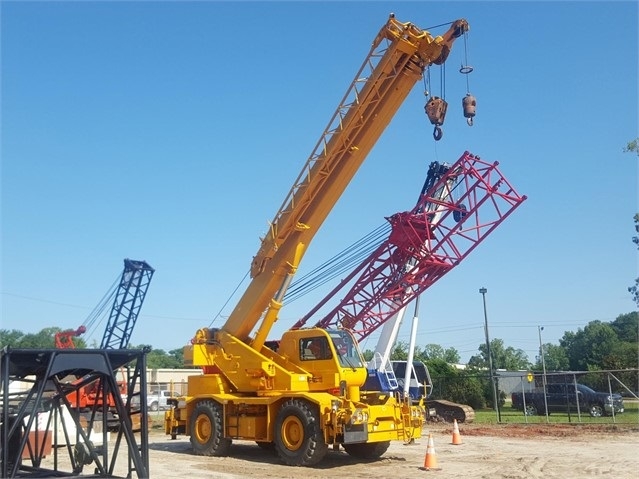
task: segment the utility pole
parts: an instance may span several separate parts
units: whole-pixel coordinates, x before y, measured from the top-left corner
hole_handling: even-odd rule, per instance
[[[483,300],[483,304],[485,324],[485,332],[486,344],[490,374],[491,385],[492,385],[494,407],[497,415],[498,424],[501,422],[500,411],[498,401],[497,389],[496,384],[491,351],[490,347],[490,343],[488,325],[487,311],[486,304],[486,296],[487,290],[484,286],[478,290],[482,294]]]
[[[546,422],[549,422],[548,413],[547,397],[546,378],[546,370],[544,354],[543,347],[541,332],[544,328],[543,326],[538,326],[538,330],[540,350],[540,354],[542,363],[542,367],[543,373],[542,380],[544,395],[544,402],[545,408]]]

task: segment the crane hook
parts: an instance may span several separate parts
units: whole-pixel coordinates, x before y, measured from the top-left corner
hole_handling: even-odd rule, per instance
[[[424,108],[427,115],[430,121],[435,127],[433,134],[434,140],[439,141],[442,137],[442,131],[440,126],[443,125],[447,109],[447,103],[444,99],[437,97],[431,97],[427,102]]]
[[[442,138],[443,134],[442,129],[437,125],[434,127],[433,136],[435,140],[435,141],[439,141]]]
[[[473,119],[476,114],[476,107],[477,103],[475,97],[468,92],[462,100],[463,112],[469,126],[473,126]]]

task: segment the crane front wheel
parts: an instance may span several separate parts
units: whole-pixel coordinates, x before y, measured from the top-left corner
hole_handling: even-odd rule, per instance
[[[328,451],[328,446],[325,442],[320,422],[320,416],[316,407],[302,400],[293,399],[285,402],[278,413],[275,428],[275,445],[279,456],[286,465],[297,466],[307,466],[314,465],[321,461]]]
[[[382,456],[387,451],[390,446],[390,441],[382,441],[384,442],[364,443],[343,444],[345,450],[349,455],[363,459],[376,459]]]
[[[227,456],[232,442],[232,440],[224,437],[223,420],[223,410],[220,404],[207,400],[199,402],[195,407],[190,422],[190,440],[194,453],[198,455],[211,456]]]

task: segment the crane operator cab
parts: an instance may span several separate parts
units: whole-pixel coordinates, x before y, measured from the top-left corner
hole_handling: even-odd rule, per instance
[[[328,391],[338,395],[344,395],[349,388],[353,387],[358,389],[364,384],[367,374],[367,370],[356,341],[352,334],[346,330],[327,330],[320,328],[289,330],[283,336],[279,344],[278,353],[286,357],[311,375],[309,390]]]

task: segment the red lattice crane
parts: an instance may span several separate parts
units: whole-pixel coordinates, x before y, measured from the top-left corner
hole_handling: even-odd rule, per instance
[[[391,226],[390,236],[355,269],[312,310],[295,324],[292,329],[301,328],[333,298],[350,285],[350,289],[336,306],[315,323],[315,327],[327,328],[342,327],[350,330],[359,341],[369,336],[396,313],[456,266],[488,236],[507,217],[527,198],[517,193],[498,169],[498,162],[489,163],[466,151],[431,188],[420,197],[415,207],[410,211],[398,213],[387,218]]]

